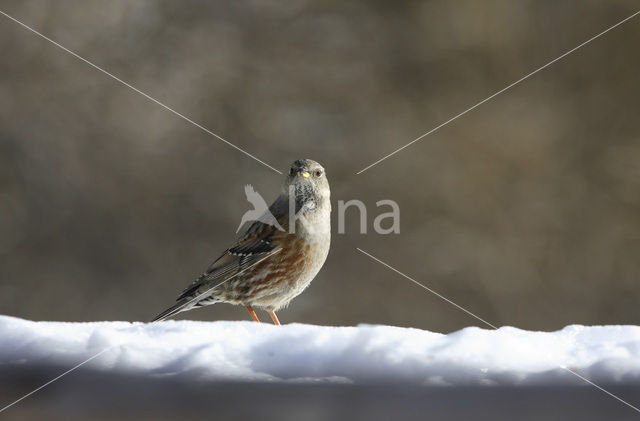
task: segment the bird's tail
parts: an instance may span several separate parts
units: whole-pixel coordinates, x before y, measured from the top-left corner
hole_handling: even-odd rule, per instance
[[[173,316],[181,311],[185,311],[191,309],[193,305],[191,297],[187,298],[184,298],[180,300],[173,306],[165,310],[152,319],[151,322],[161,321]]]

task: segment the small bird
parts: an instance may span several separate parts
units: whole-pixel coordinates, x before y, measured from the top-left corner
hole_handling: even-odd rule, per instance
[[[280,324],[275,312],[286,306],[308,286],[324,264],[330,248],[330,188],[324,169],[319,163],[308,159],[294,161],[285,180],[280,194],[267,211],[275,218],[278,224],[264,223],[270,219],[264,215],[256,219],[233,245],[229,248],[197,279],[177,298],[176,304],[159,314],[152,321],[160,321],[183,311],[221,302],[245,306],[254,321],[259,322],[254,307],[266,310],[275,324]]]

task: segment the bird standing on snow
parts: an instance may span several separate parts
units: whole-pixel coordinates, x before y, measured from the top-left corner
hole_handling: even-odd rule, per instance
[[[330,244],[330,189],[323,167],[315,161],[306,159],[294,161],[284,183],[281,193],[268,210],[278,224],[265,223],[270,217],[260,217],[254,222],[232,247],[228,249],[195,281],[178,297],[176,304],[158,315],[153,321],[163,320],[183,311],[220,302],[245,305],[254,321],[259,321],[253,307],[261,308],[268,311],[275,325],[280,325],[275,312],[284,307],[307,287],[318,272],[326,259]]]

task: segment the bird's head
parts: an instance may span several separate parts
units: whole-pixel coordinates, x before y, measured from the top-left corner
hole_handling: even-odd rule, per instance
[[[291,166],[283,187],[286,192],[294,192],[297,205],[310,209],[320,206],[326,203],[330,200],[330,193],[329,184],[323,167],[318,163],[309,159],[298,159]]]

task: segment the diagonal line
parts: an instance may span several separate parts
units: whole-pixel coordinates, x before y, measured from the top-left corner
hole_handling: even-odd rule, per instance
[[[188,122],[222,141],[228,145],[257,161],[278,173],[282,174],[281,172],[258,158],[235,145],[203,126],[197,123],[145,93],[91,62],[44,35],[4,12],[0,9],[1,14],[51,43],[82,61],[136,92]],[[0,409],[0,413],[56,381],[103,354],[119,344],[115,344],[101,351],[66,371],[30,392],[8,405]],[[215,288],[264,260],[268,257],[280,251],[279,249],[242,270],[191,300],[189,304]]]
[[[63,46],[57,42],[51,39],[15,18],[0,10],[1,14],[61,49],[96,69],[120,83],[129,88],[162,107],[179,117],[220,140],[240,152],[280,174],[283,173],[241,148],[233,144],[222,137],[173,109],[142,91],[138,89],[114,75],[95,64]]]
[[[113,348],[123,344],[114,344],[83,361],[56,377],[28,393],[6,406],[0,409],[0,413],[32,395],[40,390],[53,383],[87,363],[98,357]],[[188,302],[187,305],[194,301],[203,297],[217,287],[221,285],[252,267],[258,264],[267,258],[281,251],[283,249],[278,249],[273,252],[268,254],[259,260],[240,271],[232,275],[228,278],[209,289]]]
[[[560,60],[596,39],[622,24],[631,19],[640,13],[640,11],[638,11],[633,14],[596,35],[558,57],[547,63],[495,93],[439,125],[408,143],[385,156],[366,167],[356,173],[358,175],[415,143],[434,132],[490,100],[542,70]]]
[[[360,252],[407,279],[420,286],[424,289],[434,294],[463,311],[486,324],[497,331],[497,327],[448,299],[434,291],[424,285],[379,259],[359,248],[355,248]],[[563,365],[559,365],[559,367],[574,375],[603,392],[640,413],[640,409],[600,386],[596,384],[572,370]]]
[[[584,381],[608,395],[637,411],[640,412],[640,409],[610,392],[574,371],[570,369],[565,366],[561,366],[559,367],[573,374]]]
[[[461,310],[494,329],[497,329],[497,327],[464,308],[431,289],[419,282],[410,277],[377,258],[370,254],[359,248],[355,248],[359,251],[364,254],[393,271],[407,279],[417,285],[430,292]]]
[[[10,404],[0,409],[0,413],[4,411],[23,400],[54,382],[65,376],[83,365],[98,357],[118,345],[116,344],[104,349],[98,353],[76,365],[63,373],[37,388],[21,397]]]

